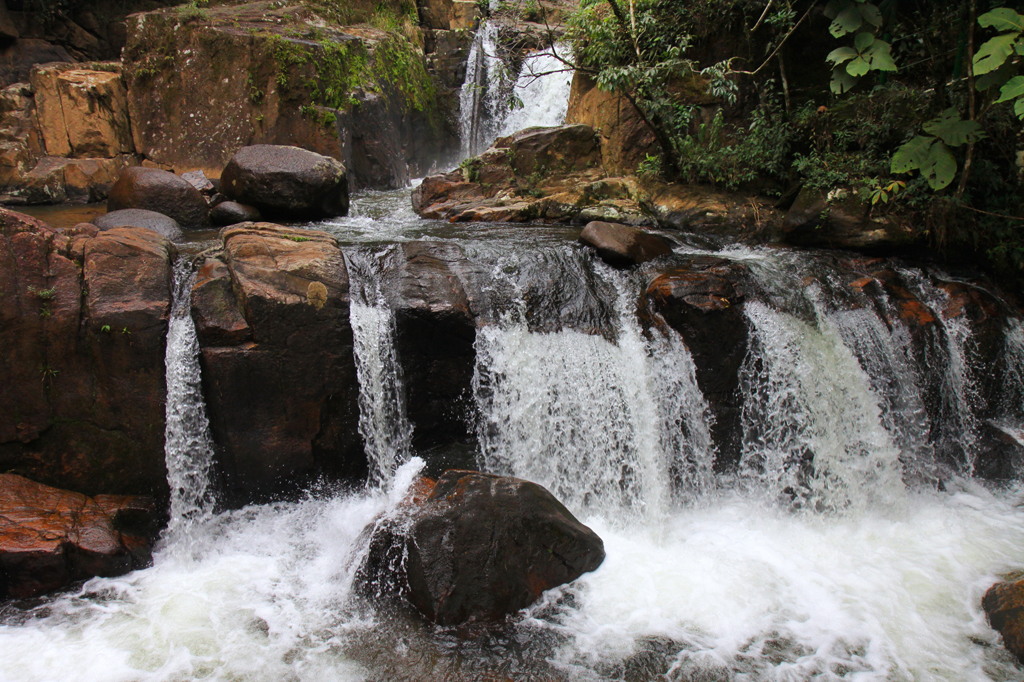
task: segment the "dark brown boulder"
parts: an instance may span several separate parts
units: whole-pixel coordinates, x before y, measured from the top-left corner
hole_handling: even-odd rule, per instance
[[[143,209],[122,209],[98,216],[93,220],[93,224],[102,231],[113,229],[119,227],[137,227],[149,229],[170,240],[180,239],[182,235],[181,227],[173,218],[157,212]]]
[[[532,604],[544,591],[572,581],[601,565],[605,555],[602,539],[580,522],[542,486],[519,479],[475,472],[452,470],[445,473],[422,502],[413,502],[394,519],[378,524],[372,537],[368,558],[359,575],[364,589],[371,594],[385,594],[395,589],[427,619],[443,626],[472,622],[498,621]],[[405,562],[392,560],[404,554]]]
[[[672,252],[671,244],[664,238],[627,225],[597,221],[593,221],[587,224],[581,234],[580,241],[595,248],[599,256],[606,262],[615,267],[627,267],[649,261]]]
[[[492,146],[496,148],[508,148],[511,166],[517,174],[524,176],[580,171],[601,164],[601,146],[594,129],[584,125],[567,125],[554,127],[537,127],[521,130],[508,137],[499,139]]]
[[[154,516],[153,500],[135,497],[98,496],[94,499],[84,495],[42,485],[13,474],[0,474],[0,597],[28,598],[65,587],[71,582],[98,576],[113,576],[125,573],[144,564],[148,553],[148,540],[143,537],[122,534],[119,530],[119,516],[130,515]]]
[[[210,217],[214,224],[220,226],[226,226],[233,225],[245,222],[256,222],[261,219],[261,215],[258,209],[254,207],[232,201],[223,201],[216,204],[211,210]]]
[[[201,193],[188,181],[170,172],[152,168],[140,167],[133,167],[126,170],[111,189],[107,202],[107,210],[111,212],[123,209],[145,209],[169,216],[185,228],[204,227],[210,224],[208,203]]]
[[[220,191],[231,199],[255,207],[268,216],[280,216],[296,219],[315,219],[347,215],[349,202],[347,173],[344,165],[335,159],[296,147],[276,145],[255,145],[240,149],[222,172]]]
[[[741,397],[738,393],[739,371],[748,349],[748,331],[741,304],[745,297],[747,270],[740,264],[716,257],[700,256],[655,272],[646,290],[645,299],[651,310],[661,316],[670,327],[681,336],[693,358],[697,382],[715,418],[711,430],[718,452],[715,465],[722,467],[739,462],[741,442]]]
[[[1024,580],[1013,582],[998,582],[987,591],[982,600],[982,605],[991,626],[1001,634],[1006,648],[1024,665]]]

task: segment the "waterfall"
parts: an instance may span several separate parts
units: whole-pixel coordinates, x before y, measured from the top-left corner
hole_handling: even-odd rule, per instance
[[[410,459],[413,428],[406,415],[401,369],[394,344],[395,324],[394,314],[385,297],[381,277],[389,261],[397,252],[393,249],[379,253],[361,249],[345,252],[350,284],[350,324],[353,334],[354,356],[359,386],[359,430],[370,467],[369,484],[380,487],[390,482],[397,468]]]
[[[757,478],[772,497],[790,496],[796,504],[829,509],[866,508],[879,504],[890,504],[902,496],[899,455],[882,423],[880,405],[862,368],[829,319],[822,314],[815,325],[755,301],[746,303],[745,311],[751,330],[750,351],[741,373],[741,386],[745,399],[742,416],[743,434],[741,468],[746,476]]]
[[[171,494],[169,523],[165,536],[173,542],[184,540],[192,527],[208,518],[212,512],[214,501],[211,479],[214,451],[202,393],[198,343],[195,326],[191,314],[191,293],[196,277],[190,258],[180,256],[174,265],[173,300],[165,354],[166,389],[165,426],[165,457]]]
[[[474,389],[480,420],[478,431],[485,469],[540,482],[573,510],[651,519],[668,513],[673,492],[691,496],[709,488],[714,454],[709,430],[710,414],[697,386],[692,359],[682,342],[654,331],[652,340],[643,339],[633,308],[639,294],[635,281],[606,269],[602,276],[612,280],[615,293],[616,340],[578,330],[532,331],[522,310],[478,331]]]
[[[565,59],[570,56],[568,44],[558,43],[552,47],[529,55],[524,60],[513,91],[523,105],[510,111],[501,126],[500,135],[510,135],[520,130],[537,126],[558,126],[564,123],[567,112],[573,72],[558,57]]]
[[[479,26],[468,55],[466,77],[460,93],[460,133],[463,159],[474,156],[486,150],[495,139],[506,109],[510,85],[504,65],[497,55],[497,26],[485,20]]]

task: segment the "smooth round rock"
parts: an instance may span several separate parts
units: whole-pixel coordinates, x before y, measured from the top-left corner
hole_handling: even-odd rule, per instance
[[[347,215],[349,205],[347,173],[344,165],[335,159],[296,147],[275,145],[255,145],[240,149],[224,169],[220,179],[220,192],[237,202],[255,207],[266,216],[299,219],[319,219]]]
[[[173,218],[158,212],[142,209],[121,209],[93,218],[93,223],[101,232],[119,227],[140,227],[150,229],[170,240],[179,239],[182,235],[181,227]]]
[[[211,209],[210,216],[213,223],[218,226],[226,226],[246,222],[257,222],[261,220],[261,214],[259,210],[254,207],[228,200],[218,203]]]
[[[614,267],[627,267],[648,261],[660,256],[672,253],[672,248],[668,241],[663,237],[645,232],[640,229],[622,224],[594,221],[587,224],[581,234],[580,241],[595,248],[600,258]]]
[[[143,209],[163,214],[172,218],[181,226],[188,228],[209,226],[209,209],[207,200],[190,182],[170,172],[157,169],[141,167],[133,167],[126,170],[114,185],[108,197],[107,204],[108,213],[124,209]]]

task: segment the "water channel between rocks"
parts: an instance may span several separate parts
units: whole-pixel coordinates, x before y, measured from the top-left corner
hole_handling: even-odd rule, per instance
[[[641,325],[636,309],[641,279],[606,267],[575,242],[578,228],[434,223],[415,217],[406,191],[357,195],[351,217],[316,224],[341,242],[349,269],[360,397],[360,433],[367,444],[372,483],[364,490],[344,492],[314,487],[300,500],[212,514],[204,477],[209,441],[170,432],[179,424],[204,429],[188,316],[174,316],[167,372],[179,376],[174,394],[192,404],[169,408],[168,457],[176,488],[175,518],[150,567],[118,578],[90,580],[77,592],[0,612],[0,680],[178,681],[191,680],[852,680],[1024,680],[980,610],[980,597],[999,575],[1024,568],[1024,495],[1018,484],[985,485],[970,477],[975,461],[976,399],[971,331],[947,326],[924,367],[909,350],[908,329],[888,324],[870,306],[842,304],[825,275],[808,284],[814,256],[729,246],[713,255],[749,268],[759,293],[742,310],[752,340],[740,372],[742,444],[737,465],[716,475],[709,403],[696,386],[694,360],[678,336]],[[604,539],[608,557],[599,569],[551,593],[509,627],[472,638],[376,610],[354,596],[350,587],[363,545],[360,532],[375,516],[395,505],[419,468],[393,344],[393,321],[381,290],[396,245],[409,240],[440,241],[459,248],[482,275],[472,397],[463,416],[476,435],[475,460],[486,470],[529,478],[547,486]],[[1021,322],[1011,318],[1005,337],[1000,416],[1004,430],[1020,433],[1024,362]],[[936,307],[942,303],[927,274],[908,268],[901,275]],[[924,408],[926,383],[944,392],[937,415]],[[709,255],[702,247],[679,244],[677,255]],[[200,461],[175,467],[173,459],[197,454]]]

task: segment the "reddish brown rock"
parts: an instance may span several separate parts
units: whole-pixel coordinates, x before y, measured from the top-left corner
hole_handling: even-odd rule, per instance
[[[599,142],[593,129],[584,125],[567,125],[547,128],[528,128],[496,141],[493,146],[497,148],[507,148],[511,166],[516,173],[523,176],[529,176],[533,174],[564,173],[584,170],[601,164],[601,151]]]
[[[230,502],[239,503],[274,496],[299,487],[318,474],[364,476],[367,466],[358,431],[358,397],[349,320],[348,273],[338,244],[323,232],[292,229],[266,223],[248,223],[223,230],[224,249],[221,257],[205,261],[194,291],[193,302],[202,354],[203,378],[214,438],[220,447]]]
[[[183,227],[204,227],[210,224],[208,203],[199,191],[188,181],[170,172],[152,168],[134,167],[126,170],[111,189],[107,202],[107,210],[111,212],[123,209],[145,209],[169,216]]]
[[[441,625],[500,621],[535,602],[542,592],[569,582],[599,567],[605,555],[602,539],[580,522],[542,486],[526,481],[476,472],[452,470],[441,476],[421,504],[411,503],[396,518],[380,521],[372,533],[367,560],[359,571],[363,591],[380,596],[399,593],[427,619]]]
[[[125,513],[148,516],[154,515],[153,501],[145,498],[102,496],[95,498],[42,485],[13,474],[0,474],[0,597],[27,598],[60,589],[71,582],[98,576],[116,576],[141,566],[148,552],[148,541],[145,537],[123,535],[118,529],[118,517]]]
[[[599,257],[614,267],[627,267],[649,261],[672,252],[671,244],[661,236],[645,232],[637,228],[625,225],[598,221],[587,223],[580,236],[580,241],[595,248]]]
[[[600,136],[603,164],[608,171],[614,173],[634,173],[640,163],[648,156],[656,156],[661,152],[654,136],[633,107],[624,97],[599,89],[593,80],[577,72],[573,77],[566,119],[567,124],[582,124],[593,128]]]
[[[711,257],[696,257],[681,265],[674,265],[655,273],[646,290],[646,301],[682,338],[693,357],[698,385],[707,400],[715,419],[711,431],[718,450],[716,466],[724,468],[739,461],[741,440],[740,423],[742,397],[738,395],[739,371],[747,351],[747,324],[741,311],[746,292],[746,268],[733,262]]]
[[[1024,665],[1024,580],[1014,582],[998,582],[987,591],[982,600],[982,606],[992,627],[1002,635],[1004,646]]]
[[[91,236],[90,231],[63,234],[36,220],[0,209],[0,348],[0,383],[6,387],[0,394],[0,467],[48,484],[90,494],[109,493],[142,494],[166,497],[167,487],[163,453],[164,390],[163,360],[170,303],[170,272],[173,247],[157,234],[145,230],[121,228]]]

